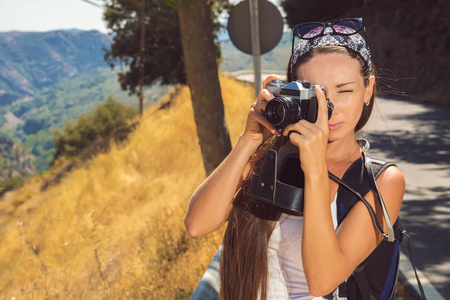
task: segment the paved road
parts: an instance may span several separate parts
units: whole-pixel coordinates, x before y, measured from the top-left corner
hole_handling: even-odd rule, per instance
[[[401,214],[404,224],[412,239],[414,261],[420,272],[428,300],[450,299],[450,110],[413,102],[387,99],[377,99],[377,105],[374,109],[373,114],[362,135],[371,142],[371,154],[382,158],[396,162],[405,175],[407,183]],[[410,273],[408,262],[403,254],[403,262],[401,266],[402,273],[411,284],[415,284],[414,273]],[[252,81],[253,75],[238,74],[237,78],[241,80]],[[404,248],[403,252],[408,253]]]
[[[371,143],[372,154],[395,161],[405,174],[407,183],[401,214],[404,224],[412,239],[414,260],[418,268],[439,293],[446,299],[450,299],[450,109],[439,108],[428,105],[396,100],[377,99],[379,111],[375,111],[366,129],[366,137]]]

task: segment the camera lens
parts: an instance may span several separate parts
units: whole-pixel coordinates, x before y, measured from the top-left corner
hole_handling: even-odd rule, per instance
[[[266,119],[277,128],[284,128],[289,124],[297,122],[300,114],[300,109],[299,105],[295,101],[288,97],[277,97],[270,100],[267,104],[265,110]]]

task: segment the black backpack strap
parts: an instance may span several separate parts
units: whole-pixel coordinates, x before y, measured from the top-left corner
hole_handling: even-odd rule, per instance
[[[372,167],[372,159],[363,152],[362,153],[363,157],[364,155],[365,165],[366,169],[369,174],[368,179],[369,177],[369,182],[371,189],[374,193],[375,197],[378,201],[382,209],[383,217],[386,223],[388,233],[381,232],[384,238],[391,242],[395,241],[395,235],[393,227],[382,196],[378,189],[376,182],[376,178],[383,172],[386,168],[393,164],[386,163],[379,169],[377,173],[377,177],[375,177]]]

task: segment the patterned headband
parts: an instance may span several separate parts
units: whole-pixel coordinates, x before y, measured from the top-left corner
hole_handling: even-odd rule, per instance
[[[372,73],[371,57],[369,49],[364,38],[358,33],[350,35],[342,35],[332,34],[332,30],[330,28],[326,28],[323,36],[320,36],[314,39],[307,40],[305,39],[300,39],[295,46],[292,57],[290,67],[291,75],[299,58],[312,49],[332,45],[345,47],[351,49],[355,51],[361,56],[368,66],[371,73]]]

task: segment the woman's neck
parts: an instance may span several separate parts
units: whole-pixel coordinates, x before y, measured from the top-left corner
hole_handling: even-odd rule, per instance
[[[326,155],[328,166],[335,164],[335,163],[343,161],[348,159],[353,161],[357,156],[357,151],[359,148],[359,144],[358,144],[354,135],[352,135],[346,138],[336,141],[329,142]]]

